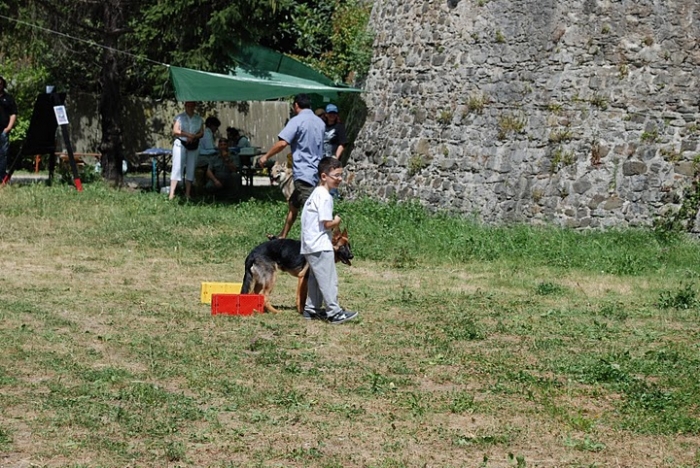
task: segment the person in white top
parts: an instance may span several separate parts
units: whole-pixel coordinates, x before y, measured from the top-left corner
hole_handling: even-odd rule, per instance
[[[218,147],[216,141],[216,136],[221,125],[220,120],[214,116],[209,116],[205,121],[205,126],[203,135],[199,142],[199,156],[209,156],[218,154]],[[206,165],[206,162],[198,161],[198,166]]]
[[[359,313],[343,310],[338,303],[338,281],[335,263],[335,255],[332,242],[332,231],[340,226],[341,218],[337,215],[333,215],[334,202],[329,190],[339,187],[342,180],[342,164],[338,159],[331,157],[325,157],[319,163],[318,174],[320,178],[320,183],[313,191],[303,206],[301,221],[301,246],[300,251],[305,257],[309,265],[308,293],[303,315],[306,319],[323,318],[332,324],[340,324],[357,317]],[[325,303],[325,317],[322,309],[323,303]]]
[[[171,179],[169,195],[170,200],[174,199],[178,183],[183,179],[183,168],[185,172],[185,195],[188,200],[191,196],[192,182],[194,180],[196,163],[199,151],[199,139],[204,135],[204,124],[201,116],[195,113],[196,107],[196,102],[188,101],[184,102],[185,112],[178,114],[175,118],[173,126],[173,134],[175,138],[173,143]]]

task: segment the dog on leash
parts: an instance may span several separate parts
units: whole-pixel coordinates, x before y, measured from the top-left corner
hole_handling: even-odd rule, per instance
[[[301,241],[297,240],[275,238],[259,245],[250,252],[245,261],[245,272],[241,289],[241,294],[262,294],[264,298],[264,307],[267,312],[276,313],[280,312],[269,302],[269,296],[274,287],[278,268],[298,278],[296,297],[296,308],[299,313],[303,313],[308,291],[309,266],[304,256],[300,253]],[[332,240],[335,257],[335,261],[350,265],[353,256],[348,238],[347,229],[341,231],[337,229],[333,231]]]
[[[277,161],[270,169],[270,178],[272,182],[277,184],[281,189],[286,200],[289,201],[294,189],[292,170],[287,166],[286,162]]]

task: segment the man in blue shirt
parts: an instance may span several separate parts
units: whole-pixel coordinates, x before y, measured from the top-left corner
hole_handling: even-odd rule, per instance
[[[311,109],[311,100],[307,94],[299,94],[294,98],[293,107],[295,115],[278,135],[279,140],[268,152],[259,159],[258,164],[263,168],[268,159],[290,146],[292,157],[292,167],[294,183],[294,190],[289,200],[289,209],[285,220],[285,224],[278,238],[286,238],[300,210],[318,183],[318,164],[322,157],[325,133],[325,124]]]

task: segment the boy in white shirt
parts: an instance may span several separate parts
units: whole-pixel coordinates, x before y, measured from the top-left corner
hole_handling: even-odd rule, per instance
[[[333,215],[333,198],[330,194],[330,190],[338,187],[342,180],[342,165],[340,161],[332,157],[325,157],[319,162],[318,171],[320,179],[319,185],[315,188],[304,205],[301,218],[301,252],[305,257],[309,265],[310,271],[308,283],[308,293],[303,316],[308,319],[323,318],[331,324],[340,324],[357,317],[359,313],[343,310],[337,303],[338,289],[338,282],[332,238],[333,229],[339,227],[341,220],[338,215]],[[321,308],[324,301],[326,306],[324,314]]]

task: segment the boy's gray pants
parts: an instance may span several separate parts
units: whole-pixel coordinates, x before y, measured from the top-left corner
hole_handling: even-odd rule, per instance
[[[323,251],[309,254],[304,254],[311,270],[309,275],[308,286],[308,293],[305,306],[305,311],[312,314],[320,314],[322,305],[325,301],[326,309],[326,316],[331,317],[343,311],[338,303],[338,280],[335,262],[335,255],[333,251]]]

